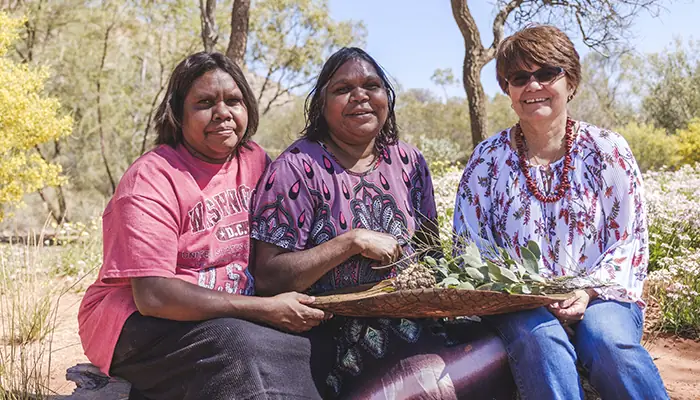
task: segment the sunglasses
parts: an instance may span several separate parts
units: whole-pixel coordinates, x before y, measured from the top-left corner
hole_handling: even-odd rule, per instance
[[[506,81],[511,85],[515,87],[521,87],[527,85],[532,77],[534,76],[535,80],[541,84],[546,84],[550,83],[555,79],[564,73],[564,69],[562,67],[546,66],[532,72],[521,70],[514,73]]]

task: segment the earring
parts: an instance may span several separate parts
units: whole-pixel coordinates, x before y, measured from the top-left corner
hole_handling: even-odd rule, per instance
[[[573,101],[572,100],[574,97],[574,95],[573,93],[571,94],[567,97],[567,102]]]

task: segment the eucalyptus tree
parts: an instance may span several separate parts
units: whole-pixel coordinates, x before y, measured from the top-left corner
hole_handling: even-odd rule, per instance
[[[603,52],[607,52],[624,42],[628,37],[629,28],[635,17],[644,10],[657,15],[664,0],[497,0],[495,13],[491,26],[493,41],[485,46],[475,20],[469,8],[468,0],[451,0],[453,16],[464,39],[465,53],[463,64],[463,83],[469,104],[471,123],[472,141],[475,146],[487,136],[487,119],[486,108],[487,98],[481,83],[481,70],[489,62],[495,58],[497,47],[504,38],[506,25],[515,30],[534,22],[553,24],[567,32],[578,35],[585,45]]]

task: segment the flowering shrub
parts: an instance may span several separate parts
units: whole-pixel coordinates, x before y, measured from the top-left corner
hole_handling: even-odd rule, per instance
[[[664,129],[656,128],[652,125],[642,124],[635,122],[631,122],[616,129],[627,141],[642,172],[643,171],[655,170],[665,166],[671,169],[675,169],[682,163],[683,159],[679,150],[679,139],[677,135],[668,135]]]
[[[700,250],[681,249],[679,256],[671,257],[665,257],[659,260],[660,269],[651,273],[649,277],[650,293],[657,301],[662,314],[660,324],[663,329],[700,338]]]
[[[700,249],[700,163],[694,166],[686,165],[674,172],[665,171],[655,172],[649,172],[645,174],[645,197],[649,218],[650,254],[650,262],[649,269],[653,271],[661,268],[660,260],[664,258],[680,256],[683,249]]]
[[[679,154],[682,158],[682,162],[691,164],[693,163],[700,162],[700,118],[693,118],[686,129],[678,131],[679,149]]]
[[[43,85],[49,74],[43,69],[34,69],[22,64],[17,64],[6,57],[10,44],[18,38],[18,31],[24,21],[10,18],[4,13],[0,12],[0,221],[4,215],[2,206],[21,204],[24,194],[30,193],[49,185],[58,185],[61,181],[61,167],[57,164],[49,163],[35,152],[35,147],[43,143],[51,142],[69,134],[72,128],[72,118],[59,115],[60,104],[56,99],[43,97]]]
[[[102,246],[101,217],[95,217],[86,224],[81,222],[69,223],[64,223],[59,226],[53,226],[57,233],[52,240],[60,250],[57,256],[56,262],[52,263],[51,273],[56,276],[64,278],[69,283],[82,279],[90,275],[94,275],[100,268],[102,261]],[[89,284],[92,279],[86,279],[84,283]],[[82,289],[82,285],[75,288],[79,290]]]
[[[435,161],[430,164],[430,169],[433,176],[433,183],[440,231],[444,233],[451,232],[454,213],[455,198],[460,179],[461,179],[463,167],[458,164],[456,165],[439,161]]]

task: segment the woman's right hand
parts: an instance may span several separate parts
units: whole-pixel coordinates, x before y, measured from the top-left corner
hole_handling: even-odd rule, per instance
[[[314,297],[295,292],[286,292],[266,299],[269,303],[264,314],[261,318],[265,323],[285,331],[294,332],[305,332],[320,324],[321,321],[331,318],[332,314],[308,306],[314,302]]]
[[[380,261],[382,265],[388,265],[398,261],[402,253],[401,247],[395,237],[390,234],[363,229],[356,229],[352,231],[354,234],[354,243],[359,247],[361,256],[375,260]]]

